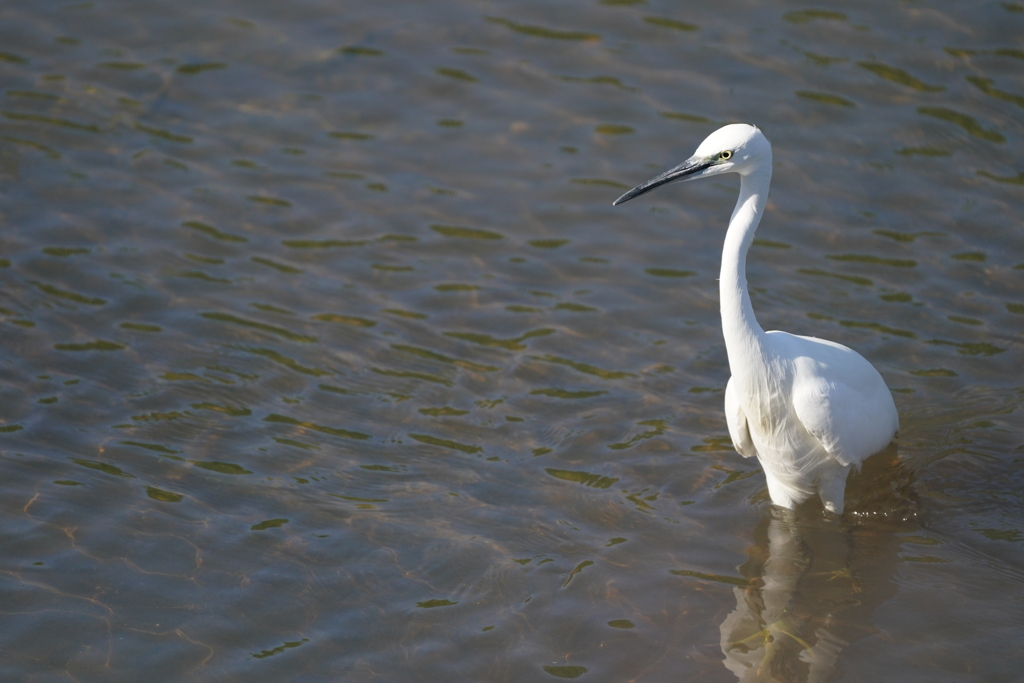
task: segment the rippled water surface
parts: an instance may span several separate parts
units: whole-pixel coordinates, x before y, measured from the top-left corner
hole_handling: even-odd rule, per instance
[[[662,0],[351,2],[40,0],[0,7],[0,474],[0,679],[14,681],[1012,681],[1024,666],[1024,229],[1024,3],[1008,2],[673,3]],[[812,505],[793,514],[771,508],[760,468],[732,450],[721,406],[728,368],[717,312],[719,250],[738,185],[734,178],[675,186],[613,210],[610,202],[624,190],[685,159],[710,131],[733,120],[757,123],[773,141],[776,165],[768,211],[748,260],[754,305],[763,327],[839,340],[867,356],[892,387],[903,425],[898,440],[849,484],[847,516],[828,520]]]

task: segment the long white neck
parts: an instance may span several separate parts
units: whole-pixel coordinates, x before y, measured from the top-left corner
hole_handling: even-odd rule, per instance
[[[751,350],[760,347],[765,333],[757,321],[750,300],[745,272],[747,252],[752,242],[766,203],[772,172],[770,157],[765,163],[748,174],[741,176],[740,192],[724,242],[720,276],[720,300],[723,331],[733,376],[745,373],[744,363],[752,357],[760,357],[760,354],[751,354]]]

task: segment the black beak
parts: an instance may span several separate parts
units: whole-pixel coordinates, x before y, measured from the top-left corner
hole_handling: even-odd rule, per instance
[[[613,206],[618,205],[650,191],[662,185],[673,182],[686,180],[698,175],[703,171],[713,165],[713,160],[691,158],[677,166],[628,191],[613,202]]]

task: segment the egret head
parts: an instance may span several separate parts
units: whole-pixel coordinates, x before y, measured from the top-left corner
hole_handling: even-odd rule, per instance
[[[765,167],[771,168],[771,144],[756,126],[745,124],[729,124],[715,131],[703,141],[692,156],[681,164],[647,181],[622,195],[612,205],[617,205],[641,195],[667,183],[684,181],[726,173],[737,173],[745,176],[757,169]]]

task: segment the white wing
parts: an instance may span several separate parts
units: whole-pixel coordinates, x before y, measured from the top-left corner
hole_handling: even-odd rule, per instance
[[[795,357],[792,400],[794,412],[802,424],[841,465],[858,465],[871,455],[885,448],[898,430],[898,418],[892,396],[878,372],[861,356],[844,346],[819,339],[791,336],[793,344],[801,353]]]
[[[743,412],[737,397],[734,383],[731,377],[725,390],[725,410],[728,428],[734,447],[741,456],[749,458],[757,454],[750,435],[746,416]]]

